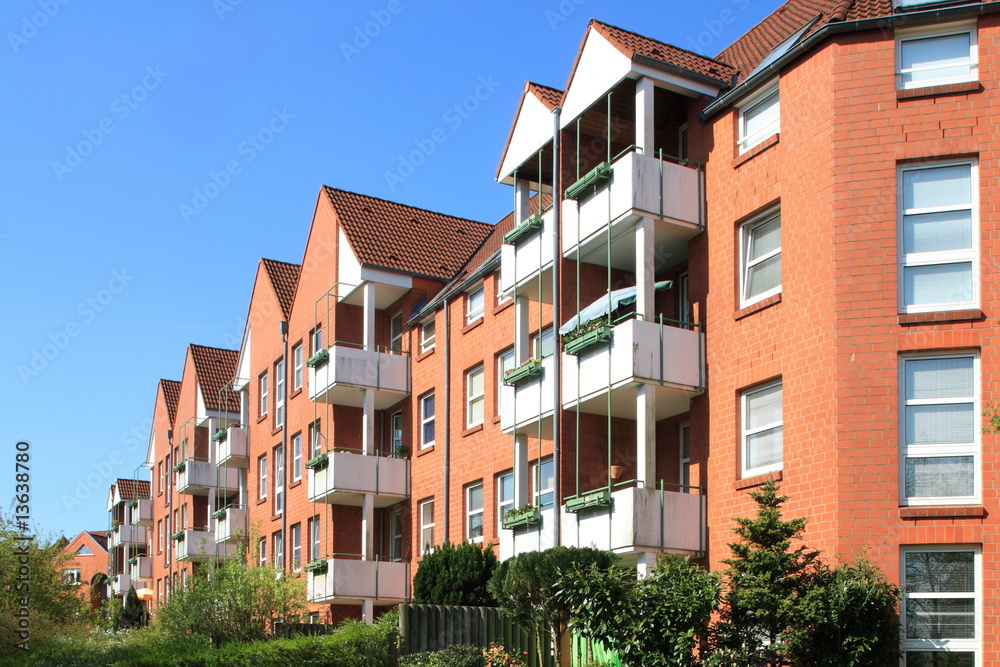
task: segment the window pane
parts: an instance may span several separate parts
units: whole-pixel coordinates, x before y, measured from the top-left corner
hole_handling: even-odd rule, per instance
[[[972,249],[972,211],[967,209],[958,211],[904,216],[904,253],[915,253]]]
[[[905,364],[906,399],[941,399],[964,398],[971,399],[974,395],[974,359],[970,357],[951,357],[935,359],[908,359]]]
[[[501,504],[513,502],[514,496],[514,479],[512,474],[500,476],[500,500]]]
[[[751,137],[779,121],[779,96],[775,94],[752,107],[746,110],[744,115],[745,131],[744,137]]]
[[[781,283],[781,257],[780,253],[749,268],[747,276],[746,299],[757,295],[778,287]]]
[[[434,396],[427,396],[423,401],[423,415],[424,419],[432,418],[434,415]]]
[[[916,639],[975,639],[975,602],[971,599],[937,599],[909,598],[906,602],[906,637]]]
[[[905,410],[906,444],[950,444],[971,443],[975,441],[976,418],[972,404],[950,404],[941,405],[907,406]]]
[[[901,42],[901,66],[903,70],[916,69],[920,71],[904,74],[904,81],[915,81],[928,80],[946,77],[958,77],[968,75],[971,49],[971,36],[968,32],[960,34],[909,40]]]
[[[965,164],[930,168],[907,170],[903,172],[903,205],[906,210],[917,208],[970,205],[972,201],[971,165]]]
[[[971,261],[950,264],[906,267],[904,271],[904,299],[906,304],[911,305],[970,302],[973,298],[973,278]]]
[[[970,652],[962,652],[958,653],[950,652],[918,652],[908,651],[906,654],[906,667],[974,667],[975,663],[975,654]]]
[[[777,385],[747,394],[747,428],[752,430],[770,424],[781,422],[782,418],[782,385]]]
[[[483,383],[484,373],[482,369],[479,369],[469,374],[469,396],[478,396],[483,394],[484,388]]]
[[[905,490],[907,497],[929,497],[974,496],[974,458],[970,456],[962,457],[945,457],[907,458],[905,464]]]
[[[747,441],[747,468],[753,468],[782,462],[782,426],[748,436]]]
[[[957,593],[973,593],[975,584],[975,554],[970,551],[936,551],[918,552],[906,552],[905,559],[905,572],[906,590],[907,594],[936,592]]]
[[[752,228],[749,233],[748,256],[751,261],[780,248],[781,243],[780,234],[780,219],[776,218],[772,220]]]
[[[421,505],[421,523],[426,525],[433,522],[433,514],[434,508],[432,502]]]

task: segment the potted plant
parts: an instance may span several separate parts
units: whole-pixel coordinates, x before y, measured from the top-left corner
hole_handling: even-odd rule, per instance
[[[112,531],[113,531],[117,530],[120,526],[121,525],[121,521],[117,519],[112,519],[111,522]]]
[[[321,453],[307,462],[305,467],[318,471],[327,468],[329,464],[329,456],[325,453]]]
[[[220,428],[212,437],[213,442],[224,442],[227,438],[227,432],[225,428]]]
[[[406,446],[401,443],[398,443],[392,453],[392,457],[400,459],[404,459],[408,457],[408,450]]]
[[[504,373],[503,380],[504,384],[508,386],[515,386],[522,382],[534,377],[540,376],[542,371],[541,360],[539,359],[531,358],[520,365]]]
[[[563,348],[566,353],[576,356],[593,347],[611,342],[613,329],[609,321],[602,319],[597,319],[577,327],[568,333],[562,336]]]
[[[138,508],[139,503],[138,499],[132,499],[129,504],[130,508],[134,509]]]
[[[326,349],[322,349],[315,354],[306,361],[306,365],[312,368],[318,368],[329,362],[329,351]]]
[[[317,559],[311,561],[304,566],[305,571],[317,574],[327,573],[328,567],[328,562],[325,560]]]
[[[540,510],[532,505],[528,504],[517,508],[513,508],[505,512],[502,521],[503,528],[510,529],[519,527],[536,525],[540,523],[541,519]]]

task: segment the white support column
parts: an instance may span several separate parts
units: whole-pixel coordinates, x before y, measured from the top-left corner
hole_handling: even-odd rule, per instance
[[[527,436],[523,435],[515,435],[514,468],[513,472],[514,480],[514,507],[517,508],[528,504],[528,445]]]
[[[366,281],[363,286],[363,344],[365,350],[373,351],[375,348],[375,287],[372,282]]]
[[[374,498],[373,494],[364,494],[362,501],[362,560],[373,560],[375,555],[374,552]]]
[[[655,88],[653,80],[647,77],[643,77],[637,81],[636,86],[635,115],[635,125],[636,131],[635,144],[642,149],[643,154],[652,155],[654,150],[654,92]]]
[[[655,317],[654,288],[655,279],[654,224],[651,218],[641,218],[635,228],[635,255],[636,277],[636,312],[639,319],[646,321],[653,321]]]
[[[529,359],[531,355],[530,348],[529,323],[529,299],[519,296],[515,301],[515,364],[520,365]]]
[[[530,192],[529,182],[519,178],[515,183],[515,213],[514,222],[515,226],[519,224],[529,216]]]
[[[375,455],[375,429],[376,417],[374,389],[365,389],[363,394],[362,433],[362,448],[364,455]]]
[[[656,482],[656,425],[655,402],[655,388],[648,384],[640,384],[637,391],[636,402],[636,419],[637,455],[636,461],[637,471],[637,479],[647,488],[655,488]]]
[[[638,579],[643,579],[649,576],[655,566],[657,558],[657,554],[650,552],[640,552],[636,566]]]
[[[372,599],[365,599],[363,602],[362,611],[364,622],[368,625],[372,625],[374,622],[374,604]]]

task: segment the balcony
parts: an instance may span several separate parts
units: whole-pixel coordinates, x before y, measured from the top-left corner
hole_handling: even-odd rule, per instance
[[[229,542],[234,543],[247,540],[247,508],[239,506],[233,506],[218,511],[213,514],[215,521],[215,536],[216,542]]]
[[[375,455],[368,456],[348,451],[331,451],[326,454],[327,458],[325,463],[310,468],[308,474],[308,490],[310,502],[321,502],[338,505],[361,506],[365,494],[374,494],[374,507],[386,507],[409,497],[409,460]]]
[[[134,585],[128,573],[121,573],[110,578],[112,594],[118,596],[127,595],[130,588]]]
[[[575,355],[562,353],[564,409],[575,409],[578,404],[581,412],[605,415],[608,409],[607,392],[611,393],[610,407],[612,416],[636,419],[636,391],[641,384],[653,385],[655,389],[656,419],[660,420],[688,411],[689,399],[703,392],[705,373],[704,334],[697,330],[628,318],[612,328],[610,342],[597,345]]]
[[[111,548],[129,545],[130,546],[144,546],[146,543],[146,527],[133,525],[124,524],[116,527],[112,530],[111,539]]]
[[[248,469],[248,436],[246,427],[239,425],[231,425],[225,432],[225,438],[217,441],[217,460],[220,466]]]
[[[654,220],[654,247],[658,256],[674,258],[673,264],[687,257],[687,242],[704,229],[702,210],[702,174],[698,168],[631,151],[619,156],[612,164],[609,179],[595,183],[576,199],[564,199],[562,213],[562,251],[567,258],[576,259],[578,240],[583,244],[579,247],[581,261],[602,265],[608,265],[608,242],[611,241],[610,265],[626,270],[635,271],[635,239],[631,231],[640,217]]]
[[[208,461],[193,460],[189,459],[181,464],[177,477],[177,487],[179,493],[194,495],[208,495],[210,490],[215,490],[224,495],[229,495],[237,492],[239,488],[239,473],[236,468],[220,467]]]
[[[203,529],[185,529],[180,532],[180,539],[174,539],[175,547],[175,556],[178,561],[193,562],[202,562],[211,560],[217,557],[224,557],[232,555],[236,552],[236,544],[224,542],[216,543],[214,531]]]
[[[409,584],[410,580],[409,564],[404,562],[350,560],[346,558],[334,558],[327,560],[326,570],[310,572],[308,578],[308,600],[315,603],[359,604],[368,599],[374,600],[376,605],[392,605],[406,601],[410,594]]]
[[[135,525],[150,527],[153,525],[152,509],[152,499],[148,498],[141,498],[130,501],[131,522]]]
[[[148,556],[139,556],[132,559],[134,563],[130,559],[129,570],[129,576],[133,581],[148,580],[152,579],[152,558]]]
[[[551,208],[540,216],[540,227],[530,231],[532,216],[517,228],[527,230],[514,242],[504,244],[501,249],[501,261],[500,288],[502,292],[509,292],[516,284],[519,296],[551,303],[551,271],[553,259],[552,242],[552,229],[554,212]],[[539,276],[543,277],[539,288]]]
[[[375,394],[375,409],[386,409],[406,397],[410,391],[409,357],[401,354],[361,349],[355,345],[335,344],[328,351],[328,360],[309,369],[309,383],[310,399],[320,402],[363,408],[364,390],[373,390]]]
[[[503,560],[526,552],[543,550],[555,546],[555,533],[554,526],[556,509],[552,506],[548,506],[540,511],[540,521],[536,523],[524,524],[510,529],[506,528],[500,530],[499,559]]]
[[[640,552],[673,553],[700,556],[705,552],[707,523],[706,516],[707,508],[705,496],[700,494],[633,487],[620,489],[611,493],[611,505],[601,504],[569,513],[564,505],[562,510],[563,546],[591,546],[625,555]]]
[[[552,384],[554,376],[554,356],[549,356],[541,360],[541,373],[537,375],[530,375],[521,380],[514,386],[501,386],[501,428],[508,434],[516,427],[520,432],[530,428],[529,435],[538,435],[538,422],[543,419],[541,437],[546,438],[551,437],[551,419],[546,419],[552,415],[554,400]]]

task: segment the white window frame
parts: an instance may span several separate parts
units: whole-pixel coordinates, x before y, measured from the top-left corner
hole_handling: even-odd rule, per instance
[[[466,427],[469,428],[482,425],[485,420],[485,372],[484,365],[480,364],[466,373]],[[478,380],[479,387],[478,391],[474,391],[474,383]]]
[[[466,293],[466,319],[468,325],[485,316],[485,296],[484,287],[481,285],[475,289],[471,290]]]
[[[556,349],[555,330],[553,327],[547,327],[539,333],[532,336],[531,340],[532,358],[541,360],[553,355]],[[545,348],[547,341],[551,341],[551,349],[546,355]]]
[[[515,367],[515,351],[513,348],[502,353],[497,356],[497,381],[496,385],[497,397],[497,414],[502,416],[504,410],[503,397],[509,390],[513,395],[513,391],[504,384],[504,375],[506,371],[511,370]]]
[[[280,428],[284,427],[285,419],[285,370],[286,372],[284,357],[280,357],[274,364],[275,384],[275,428]]]
[[[402,560],[402,513],[399,509],[391,513],[389,519],[389,550],[390,560],[397,562]]]
[[[690,422],[684,422],[678,426],[678,442],[679,464],[678,476],[679,482],[682,485],[681,492],[687,492],[691,489],[685,488],[690,486],[690,468],[691,464],[690,449],[690,443],[691,426]],[[687,452],[685,457],[685,442],[687,445]]]
[[[780,106],[779,83],[775,81],[756,93],[741,101],[738,112],[738,140],[739,154],[744,154],[770,137],[780,133]],[[746,131],[746,115],[772,102],[778,106],[777,113],[777,120],[761,129],[754,134],[747,136]]]
[[[507,472],[497,476],[497,526],[502,525],[502,521],[504,516],[507,511],[514,508],[516,500],[515,495],[514,472]],[[510,489],[511,493],[510,498],[505,498],[503,490],[504,488],[504,481],[509,478],[510,482]]]
[[[285,457],[284,448],[281,444],[273,448],[274,464],[274,515],[278,515],[283,513],[283,504],[285,488]]]
[[[741,430],[740,445],[741,477],[745,478],[780,470],[783,466],[784,455],[783,448],[781,458],[776,462],[751,468],[746,465],[749,459],[749,445],[750,437],[756,434],[772,430],[777,428],[783,430],[783,416],[784,396],[783,383],[780,379],[750,388],[741,392],[740,401],[740,418]],[[782,420],[761,425],[753,429],[748,428],[749,414],[749,400],[753,395],[770,390],[776,387],[780,389],[782,396]]]
[[[292,436],[293,463],[292,476],[294,482],[300,481],[302,477],[303,467],[303,451],[302,436],[301,432]]]
[[[421,449],[429,448],[435,445],[436,432],[434,437],[427,441],[425,430],[427,424],[431,425],[432,429],[436,428],[435,417],[434,392],[431,392],[419,398],[420,418],[420,433]],[[429,418],[426,412],[426,405],[429,400],[431,403],[431,412]]]
[[[269,397],[268,378],[268,372],[266,371],[260,374],[258,379],[259,395],[259,416],[264,418],[268,413],[268,401]]]
[[[311,355],[314,355],[323,349],[323,331],[321,323],[317,323],[314,328],[310,332],[310,337]]]
[[[73,585],[75,586],[81,584],[81,574],[82,572],[80,568],[66,568],[62,570],[62,579],[65,584]]]
[[[290,527],[291,555],[291,559],[292,571],[296,572],[301,571],[303,563],[302,562],[301,524],[297,523]]]
[[[466,519],[465,531],[467,540],[472,543],[483,543],[485,532],[485,518],[484,507],[485,503],[484,490],[484,486],[482,482],[477,482],[466,487],[465,501]],[[478,517],[480,534],[477,536],[472,535],[473,529],[473,521]],[[474,508],[472,495],[476,489],[479,493],[479,506]]]
[[[434,499],[422,501],[419,505],[420,537],[420,551],[421,555],[428,553],[435,547],[434,538],[434,529],[435,525],[434,518]],[[430,516],[428,522],[427,518],[428,508]]]
[[[293,390],[298,391],[303,387],[304,375],[304,350],[301,342],[296,344],[293,348]]]
[[[983,610],[982,593],[983,589],[982,576],[982,550],[980,545],[937,545],[933,546],[907,546],[900,549],[900,575],[901,589],[900,610],[902,660],[905,661],[907,651],[928,652],[975,652],[974,664],[978,666],[982,660],[982,624]],[[930,599],[928,598],[949,599],[973,599],[975,607],[975,639],[914,639],[906,637],[906,602],[911,599]],[[908,593],[906,582],[906,555],[910,553],[940,553],[940,552],[963,553],[972,553],[974,565],[974,591],[970,593],[959,592],[923,593]]]
[[[310,459],[315,457],[322,453],[322,443],[321,424],[320,420],[315,420],[309,424],[310,454]]]
[[[283,534],[281,531],[273,532],[272,539],[272,549],[273,561],[275,568],[284,569],[284,543]]]
[[[321,550],[322,549],[321,536],[320,520],[319,516],[314,516],[309,518],[308,522],[309,528],[310,552],[310,560],[318,560],[322,557]]]
[[[402,451],[404,447],[403,424],[403,416],[402,412],[396,412],[390,416],[390,430],[391,452],[394,456],[398,452]]]
[[[977,26],[975,21],[943,25],[935,25],[895,31],[895,70],[896,88],[901,90],[908,89],[916,89],[934,86],[978,81],[978,47]],[[902,52],[904,43],[952,36],[962,34],[968,34],[970,38],[970,48],[968,65],[969,69],[968,75],[962,76],[942,77],[926,80],[905,82],[903,78],[904,74],[902,66]],[[909,71],[920,71],[919,67]]]
[[[897,276],[899,313],[938,312],[978,308],[980,291],[980,230],[978,160],[959,160],[934,163],[922,163],[902,165],[897,169],[897,242],[899,267]],[[904,216],[965,210],[971,210],[972,244],[971,249],[936,251],[906,254],[904,242]],[[971,200],[970,205],[904,209],[904,174],[908,172],[966,165],[970,166]],[[972,297],[970,301],[907,305],[905,301],[905,269],[912,267],[937,265],[972,263]]]
[[[268,457],[266,453],[258,459],[258,499],[262,500],[267,498],[268,492],[267,484],[268,482]]]
[[[395,354],[401,354],[404,332],[402,311],[400,311],[390,317],[390,340],[389,351]]]
[[[435,348],[436,332],[435,320],[433,318],[421,325],[420,332],[420,349],[421,353],[427,353]]]
[[[899,464],[900,504],[909,506],[938,505],[982,504],[981,435],[979,428],[973,428],[973,442],[955,444],[907,445],[905,409],[909,405],[950,405],[972,402],[972,413],[977,418],[982,414],[981,401],[981,381],[980,354],[974,351],[952,353],[907,355],[900,358],[898,373],[899,407],[898,415],[900,451]],[[973,394],[971,401],[954,398],[906,400],[905,367],[907,362],[942,359],[947,358],[971,358],[973,362]],[[973,460],[973,484],[974,492],[972,496],[912,497],[906,496],[906,462],[908,458],[953,457],[971,456]]]
[[[258,565],[261,567],[265,567],[267,564],[267,541],[266,537],[261,537],[258,541]]]
[[[550,508],[555,507],[556,499],[554,494],[555,490],[554,482],[556,473],[554,464],[554,460],[551,456],[543,459],[532,465],[533,493],[532,495],[534,508],[543,509],[542,502],[542,496],[552,494],[552,501],[544,506]],[[552,464],[551,486],[540,488],[542,467]]]
[[[740,296],[740,308],[746,307],[774,295],[781,293],[782,289],[782,282],[780,278],[777,286],[753,295],[748,295],[750,270],[760,264],[777,256],[779,264],[781,263],[782,246],[779,244],[778,248],[752,260],[749,259],[750,240],[754,230],[771,222],[777,220],[780,234],[781,226],[781,216],[780,207],[774,207],[762,214],[742,224],[739,231],[740,255],[740,278],[739,282]]]

